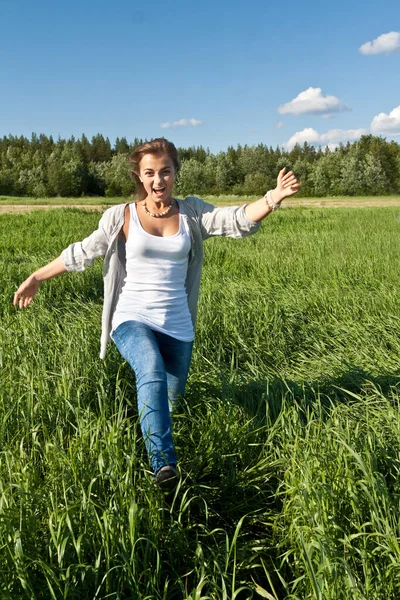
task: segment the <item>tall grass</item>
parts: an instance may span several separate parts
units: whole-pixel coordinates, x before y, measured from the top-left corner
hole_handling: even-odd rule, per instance
[[[95,228],[99,216],[72,209],[49,213],[0,216],[0,256],[3,277],[0,298],[0,596],[6,598],[212,598],[327,599],[332,600],[398,598],[400,585],[399,506],[400,497],[399,338],[400,301],[399,292],[400,209],[321,210],[296,208],[269,217],[257,235],[242,241],[218,239],[207,241],[195,351],[185,400],[175,415],[174,432],[183,478],[175,497],[169,502],[154,488],[138,426],[133,377],[113,346],[104,361],[98,360],[102,295],[101,261],[83,274],[68,274],[45,283],[30,310],[18,312],[11,304],[14,289],[30,272],[58,254],[71,241],[82,238]]]

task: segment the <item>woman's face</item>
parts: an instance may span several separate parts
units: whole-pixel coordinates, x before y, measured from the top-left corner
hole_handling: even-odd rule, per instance
[[[163,154],[145,154],[139,164],[140,171],[139,176],[143,184],[147,194],[147,198],[151,198],[155,202],[166,201],[170,196],[172,191],[176,174],[174,165],[170,156]]]

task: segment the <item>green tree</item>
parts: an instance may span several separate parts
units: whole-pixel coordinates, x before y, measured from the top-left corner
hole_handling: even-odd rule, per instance
[[[14,190],[16,195],[36,197],[45,197],[49,195],[45,182],[45,173],[42,165],[32,165],[32,167],[28,169],[21,169],[18,179],[15,183]]]
[[[11,169],[4,169],[6,168],[0,170],[0,195],[14,195],[14,178],[13,173]]]
[[[133,194],[135,187],[132,179],[129,174],[128,154],[117,154],[108,162],[103,164],[104,169],[105,193],[107,197],[127,197]]]
[[[65,145],[63,149],[58,148],[51,155],[48,162],[48,170],[47,174],[49,190],[51,194],[65,197],[72,196],[72,197],[81,195],[85,193],[87,189],[87,170],[80,157],[79,152],[76,146]]]
[[[311,178],[312,168],[313,165],[304,158],[299,157],[296,161],[293,167],[293,171],[299,179],[301,183],[301,189],[300,194],[303,196],[311,196],[313,192],[313,183]]]
[[[106,192],[106,184],[105,175],[107,167],[107,163],[95,162],[90,162],[87,167],[87,175],[88,179],[87,188],[87,193],[91,195],[98,196],[104,196]]]
[[[385,174],[379,159],[370,152],[366,156],[363,162],[363,169],[364,183],[363,181],[364,192],[368,194],[375,195],[383,194],[388,189],[389,183],[386,179]]]
[[[348,142],[334,151],[318,149],[309,144],[298,145],[289,152],[278,147],[274,149],[263,144],[255,146],[229,146],[226,152],[222,151],[215,155],[203,147],[177,148],[183,164],[182,174],[178,179],[176,189],[183,193],[197,193],[203,195],[213,193],[259,194],[274,187],[278,171],[283,167],[292,168],[302,180],[302,195],[339,195],[400,193],[400,145],[395,141],[388,142],[384,138],[368,134],[353,143]],[[90,194],[129,195],[133,185],[127,178],[123,165],[127,155],[144,141],[137,138],[130,144],[125,137],[117,138],[113,149],[108,139],[97,133],[90,142],[84,134],[77,140],[72,136],[68,139],[58,138],[56,143],[50,135],[32,133],[31,139],[12,135],[0,137],[0,194],[42,195],[72,195]],[[122,156],[121,160],[113,161],[114,156]]]
[[[290,160],[288,156],[284,154],[278,158],[276,162],[275,170],[275,174],[274,180],[277,176],[281,169],[286,168],[287,172],[291,170],[293,170],[293,165]]]
[[[215,189],[216,193],[231,193],[235,185],[240,182],[241,179],[239,171],[239,165],[234,163],[232,160],[232,156],[227,155],[221,152],[215,159]]]
[[[241,190],[243,194],[256,196],[261,197],[266,193],[267,189],[266,182],[266,176],[262,173],[257,172],[255,173],[250,173],[245,176],[245,181],[241,186]]]
[[[208,155],[204,163],[203,169],[204,179],[204,188],[208,194],[212,194],[217,193],[217,184],[216,177],[217,179],[218,158],[213,155]]]
[[[76,146],[78,150],[79,154],[80,157],[83,163],[87,165],[91,161],[91,157],[92,153],[91,145],[87,137],[83,134],[82,134],[81,138],[76,142]]]
[[[98,134],[92,137],[91,146],[91,160],[95,162],[106,162],[110,160],[112,155],[111,146],[110,142],[108,138],[104,138],[102,134]]]
[[[324,157],[323,157],[313,165],[312,170],[310,174],[310,179],[312,183],[313,187],[313,195],[318,196],[329,196],[331,192],[330,179],[328,173],[324,164]]]
[[[194,158],[190,158],[190,159],[183,161],[177,180],[176,187],[178,193],[184,196],[195,195],[201,195],[205,192],[207,192],[205,184],[206,179],[204,165],[199,162]]]
[[[126,137],[122,137],[122,138],[117,137],[115,143],[114,148],[114,152],[118,154],[129,154],[130,149]]]
[[[329,150],[311,165],[311,170],[309,174],[309,181],[312,185],[312,189],[310,193],[313,195],[320,196],[339,195],[341,192],[341,180],[342,154],[339,149],[331,153]]]
[[[341,169],[341,174],[340,185],[342,194],[351,196],[363,194],[364,190],[364,182],[363,163],[357,152],[351,152],[343,158]]]

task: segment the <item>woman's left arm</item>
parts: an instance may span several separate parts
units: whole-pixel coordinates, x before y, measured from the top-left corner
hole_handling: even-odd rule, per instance
[[[260,199],[245,206],[245,213],[248,219],[254,222],[259,222],[275,209],[279,207],[283,199],[293,195],[299,191],[301,185],[297,178],[292,171],[286,172],[286,168],[283,168],[279,173],[277,180],[277,185],[275,189],[268,192],[268,197],[267,195]]]

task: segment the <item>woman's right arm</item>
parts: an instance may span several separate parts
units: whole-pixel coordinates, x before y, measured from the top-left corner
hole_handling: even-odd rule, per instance
[[[59,257],[54,260],[33,273],[22,283],[14,294],[13,305],[17,306],[21,309],[25,308],[30,305],[39,288],[41,283],[46,280],[66,272],[67,270],[61,257]]]
[[[73,243],[65,249],[59,257],[31,274],[19,287],[15,293],[13,302],[14,306],[18,305],[20,309],[25,308],[30,305],[39,288],[40,284],[44,281],[68,271],[84,271],[86,267],[91,266],[95,258],[105,255],[107,249],[109,234],[113,223],[112,218],[114,214],[113,209],[108,209],[101,218],[97,229],[85,239],[80,242]]]

